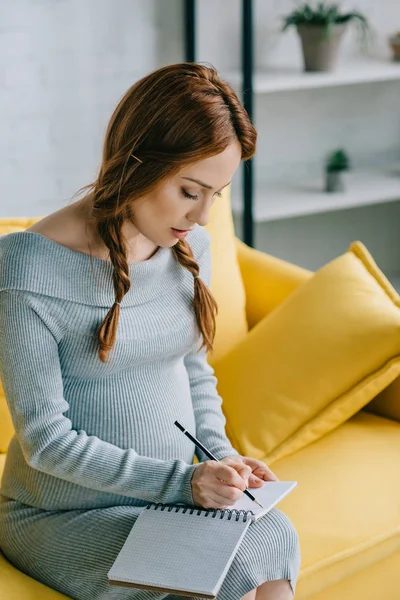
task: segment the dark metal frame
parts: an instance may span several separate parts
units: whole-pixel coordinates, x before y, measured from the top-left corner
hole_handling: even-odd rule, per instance
[[[184,33],[185,55],[185,62],[195,62],[196,58],[196,0],[183,0],[184,4]]]
[[[243,104],[253,122],[253,9],[253,0],[242,0],[242,90]],[[243,241],[248,245],[254,247],[253,194],[253,159],[250,159],[243,163]],[[184,24],[185,62],[196,62],[196,0],[183,0],[184,4]]]

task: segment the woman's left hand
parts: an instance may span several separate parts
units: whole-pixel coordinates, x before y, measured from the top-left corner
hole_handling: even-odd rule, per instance
[[[220,461],[236,469],[241,475],[243,477],[246,470],[242,468],[246,466],[250,468],[248,471],[249,475],[248,482],[248,487],[261,487],[264,483],[264,481],[279,481],[278,477],[261,461],[250,457],[235,455],[234,455],[221,458]]]

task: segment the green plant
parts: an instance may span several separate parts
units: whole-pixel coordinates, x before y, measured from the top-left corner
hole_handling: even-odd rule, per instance
[[[347,154],[344,150],[340,149],[331,153],[328,157],[326,164],[326,172],[336,172],[350,169],[350,162]]]
[[[289,14],[283,17],[283,21],[282,32],[292,26],[305,25],[325,27],[328,31],[334,24],[343,24],[349,22],[353,22],[360,27],[364,37],[369,29],[369,25],[365,16],[358,12],[340,12],[339,4],[328,4],[320,1],[314,9],[307,1]]]

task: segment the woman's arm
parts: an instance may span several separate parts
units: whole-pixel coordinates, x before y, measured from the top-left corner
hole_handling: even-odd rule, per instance
[[[190,382],[192,402],[194,410],[196,425],[195,435],[204,446],[219,459],[225,456],[240,455],[232,446],[225,432],[226,419],[222,411],[222,399],[216,390],[217,379],[214,374],[214,370],[207,361],[207,354],[205,346],[198,352],[202,339],[197,342],[195,348],[183,358],[188,374]],[[207,231],[208,242],[199,259],[200,274],[205,283],[210,287],[211,277],[211,260],[210,237]],[[195,453],[200,462],[210,459],[200,450],[196,448]]]
[[[88,434],[83,430],[73,430],[71,420],[62,414],[70,408],[63,396],[63,385],[58,350],[58,343],[53,334],[29,303],[29,299],[23,294],[7,290],[0,292],[0,374],[16,434],[26,461],[34,469],[91,489],[128,496],[151,502],[194,504],[191,489],[190,479],[197,465],[190,465],[182,460],[162,460],[139,455],[132,448],[124,449]]]
[[[225,432],[226,419],[222,411],[222,399],[218,394],[216,387],[217,380],[212,367],[207,363],[206,349],[202,348],[199,354],[194,350],[187,354],[184,359],[190,382],[192,402],[195,416],[196,428],[195,436],[216,458],[220,459],[226,456],[239,455],[237,451],[233,448]],[[210,460],[197,446],[195,452],[200,462]]]

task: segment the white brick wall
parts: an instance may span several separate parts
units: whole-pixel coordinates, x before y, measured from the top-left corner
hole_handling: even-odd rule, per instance
[[[52,212],[66,203],[74,192],[93,178],[100,159],[104,132],[108,120],[120,97],[133,82],[157,66],[157,35],[154,3],[140,0],[57,0],[15,0],[0,5],[0,53],[1,69],[4,74],[0,97],[1,140],[0,152],[1,216],[39,216]]]

